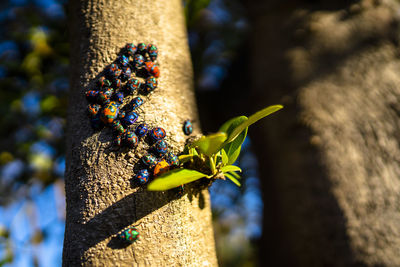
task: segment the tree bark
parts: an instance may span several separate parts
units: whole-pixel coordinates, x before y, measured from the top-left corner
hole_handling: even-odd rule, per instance
[[[261,252],[261,265],[314,266],[400,266],[400,148],[400,91],[398,34],[399,30],[398,1],[373,1],[365,0],[352,4],[347,1],[269,1],[248,1],[252,31],[250,64],[251,68],[252,102],[255,109],[273,103],[282,103],[286,106],[283,111],[250,131],[254,136],[255,147],[260,158],[265,206],[264,212],[264,229]]]
[[[209,194],[206,189],[197,195],[187,194],[180,198],[170,192],[155,193],[146,191],[143,187],[134,186],[132,182],[134,175],[134,165],[145,151],[145,145],[143,140],[136,150],[115,150],[112,145],[112,133],[108,128],[95,133],[91,128],[89,120],[85,114],[86,107],[85,92],[94,87],[95,79],[104,68],[115,60],[120,49],[130,42],[137,43],[142,42],[156,44],[159,50],[159,62],[161,75],[158,81],[159,86],[152,94],[143,97],[145,101],[139,119],[154,127],[159,126],[164,128],[167,133],[166,139],[172,150],[178,152],[183,149],[185,138],[182,128],[183,121],[189,118],[194,120],[198,117],[194,99],[192,70],[181,1],[133,1],[123,0],[115,1],[97,0],[85,1],[71,0],[70,5],[71,51],[71,85],[67,132],[67,158],[66,183],[67,213],[63,257],[64,266],[202,266],[217,266],[211,218]],[[140,239],[130,246],[123,246],[116,238],[116,234],[130,225],[136,225],[140,233]],[[195,128],[199,129],[199,125],[195,123]]]

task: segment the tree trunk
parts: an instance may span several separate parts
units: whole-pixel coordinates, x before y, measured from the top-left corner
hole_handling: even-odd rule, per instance
[[[94,87],[96,76],[109,64],[115,60],[119,51],[129,42],[137,43],[141,42],[157,44],[159,52],[159,62],[161,75],[158,81],[159,87],[151,94],[143,97],[145,101],[138,119],[154,127],[159,126],[164,128],[167,133],[166,139],[172,150],[178,152],[183,149],[185,138],[182,128],[183,121],[188,118],[197,119],[192,82],[192,70],[181,1],[130,1],[126,0],[112,1],[99,0],[85,1],[72,0],[70,4],[71,50],[71,88],[68,114],[66,187],[67,211],[63,258],[63,266],[72,266],[80,265],[91,266],[217,266],[211,218],[209,195],[206,189],[195,196],[187,194],[180,198],[170,192],[154,193],[133,185],[134,165],[145,151],[143,140],[136,150],[116,150],[112,143],[112,134],[110,128],[95,132],[91,129],[89,120],[85,114],[86,107],[85,92]],[[130,225],[136,225],[140,233],[140,239],[130,246],[122,245],[116,238],[116,234]]]
[[[248,1],[252,29],[250,66],[252,71],[253,105],[258,108],[273,103],[282,103],[287,107],[281,112],[249,132],[254,134],[255,147],[260,158],[265,206],[264,231],[261,258],[262,265],[313,266],[350,266],[357,265],[380,266],[400,266],[400,138],[400,79],[399,74],[400,66],[398,40],[399,29],[398,6],[397,1],[373,1],[365,0],[350,5],[348,1],[283,1]]]

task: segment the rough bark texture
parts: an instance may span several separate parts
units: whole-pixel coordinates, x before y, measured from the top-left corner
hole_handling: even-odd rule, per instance
[[[264,234],[261,258],[264,267],[268,263],[290,266],[350,266],[357,265],[380,266],[400,266],[400,260],[400,117],[400,65],[398,41],[399,30],[398,5],[396,1],[365,1],[350,4],[346,1],[281,1],[252,1],[248,3],[252,27],[251,60],[253,99],[257,108],[273,103],[281,103],[286,105],[285,109],[256,129],[255,146],[262,160],[261,167],[265,205]]]
[[[192,70],[183,15],[182,2],[178,0],[168,1],[130,1],[126,0],[110,1],[102,0],[82,1],[72,0],[70,6],[71,44],[71,86],[67,133],[67,162],[66,181],[67,215],[63,259],[63,266],[217,266],[215,251],[208,191],[203,191],[197,195],[186,195],[180,199],[173,193],[153,193],[137,187],[132,182],[135,164],[144,152],[143,141],[137,150],[115,150],[111,144],[112,135],[110,129],[94,132],[85,113],[87,103],[84,96],[85,92],[94,87],[94,79],[106,66],[116,59],[118,51],[128,42],[140,42],[153,43],[158,46],[161,75],[158,81],[159,86],[153,94],[145,97],[140,119],[152,126],[162,126],[167,132],[167,141],[175,152],[182,150],[185,139],[182,129],[182,123],[186,118],[196,119],[197,115],[192,87]],[[138,225],[141,236],[137,242],[129,246],[124,246],[114,236],[129,225]]]

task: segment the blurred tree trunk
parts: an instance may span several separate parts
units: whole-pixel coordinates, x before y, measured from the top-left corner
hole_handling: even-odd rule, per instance
[[[264,229],[261,250],[261,266],[271,265],[302,266],[400,266],[400,78],[399,74],[400,66],[398,41],[399,29],[399,6],[397,1],[376,1],[364,0],[351,3],[347,1],[245,1],[248,8],[251,28],[251,39],[249,44],[252,94],[250,100],[254,111],[269,104],[282,103],[286,106],[282,112],[252,129],[256,149],[260,159],[265,206]]]
[[[167,141],[175,152],[183,148],[185,137],[182,131],[182,122],[188,118],[196,119],[197,115],[192,87],[192,68],[190,59],[181,0],[167,1],[102,1],[98,0],[84,1],[72,0],[70,4],[71,50],[71,88],[68,115],[67,140],[67,161],[66,182],[67,214],[63,258],[63,266],[89,265],[96,266],[217,266],[211,219],[209,196],[206,190],[195,196],[186,195],[180,198],[171,192],[153,193],[132,185],[134,165],[145,151],[141,149],[127,151],[115,150],[111,144],[112,138],[111,130],[107,129],[97,132],[92,131],[85,111],[87,103],[84,95],[86,91],[94,87],[94,79],[106,66],[116,59],[118,51],[129,42],[143,42],[157,44],[159,51],[159,62],[161,69],[158,89],[152,94],[146,97],[139,120],[144,120],[151,126],[160,126],[167,130]],[[128,226],[137,224],[141,235],[138,241],[128,247],[122,244],[115,238],[116,234]]]

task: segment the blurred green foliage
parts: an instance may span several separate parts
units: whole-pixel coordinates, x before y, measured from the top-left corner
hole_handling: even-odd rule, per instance
[[[67,25],[66,0],[9,0],[0,2],[0,113],[0,208],[23,200],[33,206],[32,195],[38,194],[51,185],[63,186],[64,160],[65,119],[67,102],[68,82],[69,46]],[[219,0],[185,0],[184,4],[195,75],[196,90],[218,90],[219,83],[226,77],[227,69],[235,58],[242,54],[239,50],[247,31],[247,25],[239,1]],[[235,209],[237,216],[235,220],[227,220],[224,214],[213,205],[214,222],[219,261],[221,266],[256,266],[254,243],[243,230],[237,235],[237,229],[244,229],[243,209]],[[21,245],[16,243],[10,230],[0,224],[0,266],[6,265],[16,259],[15,248],[38,245],[49,237],[49,231],[34,224],[35,209],[31,209],[29,215],[32,219],[32,232],[28,240]],[[246,187],[242,188],[230,196],[232,205],[238,206],[243,198],[236,193],[245,192]],[[32,265],[38,265],[38,259],[33,255]],[[216,187],[215,191],[227,189]]]
[[[5,207],[17,201],[31,201],[31,188],[43,190],[48,186],[63,179],[65,146],[64,141],[65,116],[67,102],[68,80],[69,47],[65,12],[63,8],[63,2],[43,1],[3,1],[1,5],[0,20],[0,110],[0,169],[0,206]],[[0,255],[0,266],[13,261],[14,255],[13,249],[15,245],[10,237],[10,230],[0,225],[0,251],[4,252]],[[37,229],[30,240],[32,244],[37,244],[43,241],[43,229]]]

